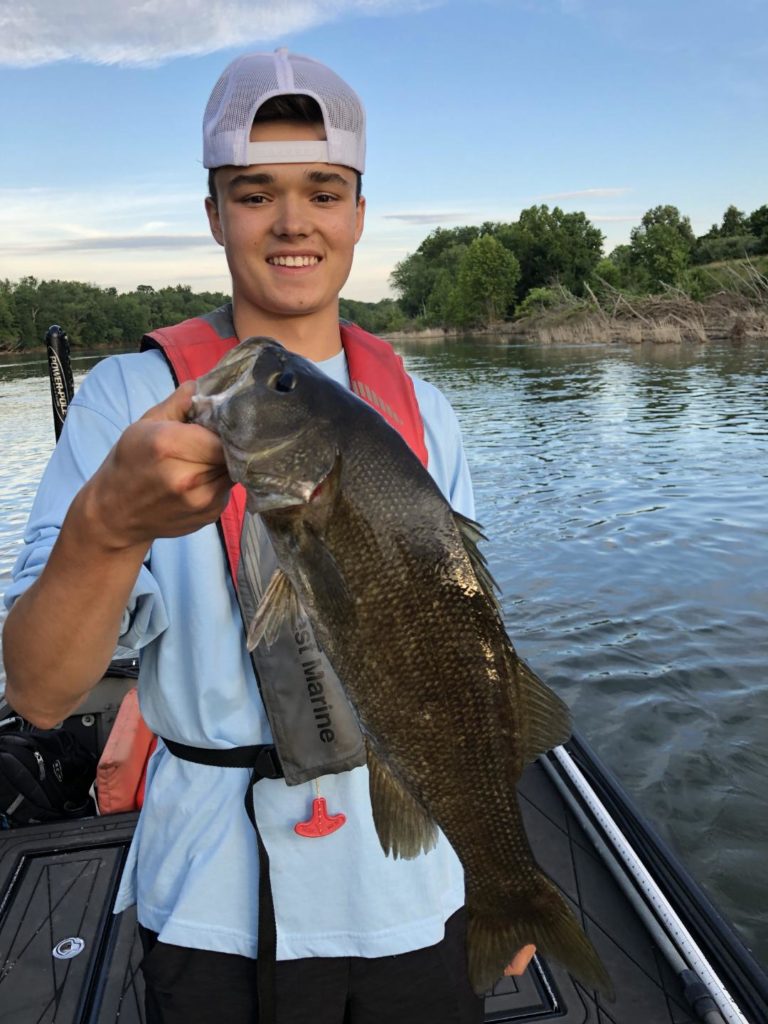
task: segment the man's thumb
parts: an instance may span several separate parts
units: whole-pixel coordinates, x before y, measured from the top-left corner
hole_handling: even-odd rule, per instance
[[[140,418],[151,420],[161,420],[182,422],[186,421],[187,415],[191,405],[192,398],[196,390],[196,383],[192,381],[187,381],[180,386],[162,402],[151,408]]]

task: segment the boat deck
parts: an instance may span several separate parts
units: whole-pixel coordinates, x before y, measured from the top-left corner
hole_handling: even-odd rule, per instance
[[[132,911],[115,918],[111,911],[118,880],[137,816],[125,814],[14,830],[0,836],[0,1022],[31,1024],[143,1024],[141,952]],[[537,956],[522,979],[504,979],[486,999],[486,1020],[496,1022],[557,1020],[563,1024],[694,1024],[696,1018],[687,1006],[681,985],[539,763],[529,768],[519,786],[526,824],[538,861],[572,903],[612,977],[617,997],[611,1004],[573,981],[562,968]],[[65,957],[79,946],[68,939],[81,939],[84,945],[77,955],[60,959],[51,952],[56,948]]]

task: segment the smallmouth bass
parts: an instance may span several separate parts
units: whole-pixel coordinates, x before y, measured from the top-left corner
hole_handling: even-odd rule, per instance
[[[402,438],[375,409],[306,360],[270,339],[254,338],[241,343],[200,380],[189,418],[220,435],[232,479],[245,485],[248,510],[261,516],[279,562],[249,631],[249,646],[271,638],[283,620],[305,614],[343,685],[366,740],[373,819],[385,854],[408,859],[432,848],[440,827],[459,857],[465,874],[470,981],[479,994],[490,988],[519,949],[529,943],[560,962],[586,985],[610,992],[606,971],[561,894],[536,865],[523,826],[515,788],[525,765],[570,736],[568,708],[517,655],[504,627],[491,578],[477,542],[483,537],[478,525],[453,511],[432,478]]]

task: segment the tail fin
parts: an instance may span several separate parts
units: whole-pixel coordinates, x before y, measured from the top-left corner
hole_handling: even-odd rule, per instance
[[[586,987],[600,990],[610,1001],[615,997],[611,981],[596,951],[556,887],[542,875],[540,881],[542,889],[528,902],[518,896],[513,912],[506,916],[482,911],[472,902],[471,894],[467,894],[469,975],[473,987],[478,994],[488,991],[500,978],[517,951],[529,942],[535,944],[539,952],[556,960]]]

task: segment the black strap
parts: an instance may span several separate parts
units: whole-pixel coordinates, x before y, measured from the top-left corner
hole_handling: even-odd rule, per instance
[[[254,767],[245,797],[245,808],[256,834],[259,858],[259,897],[258,920],[257,981],[260,1024],[276,1024],[276,984],[275,974],[277,930],[270,876],[268,854],[257,825],[254,804],[254,788],[260,777]]]
[[[269,869],[269,857],[257,825],[253,795],[255,784],[263,778],[279,778],[284,776],[274,745],[258,745],[222,749],[200,748],[162,739],[170,752],[181,759],[210,766],[250,768],[251,774],[244,800],[245,809],[256,835],[259,858],[259,899],[258,922],[257,979],[260,1024],[276,1024],[276,998],[275,973],[277,932]]]
[[[204,748],[191,746],[163,738],[163,742],[173,754],[181,759],[204,765],[234,768],[248,768],[253,770],[256,776],[253,780],[254,783],[262,778],[274,779],[283,777],[283,771],[273,744],[246,746],[227,748]]]

